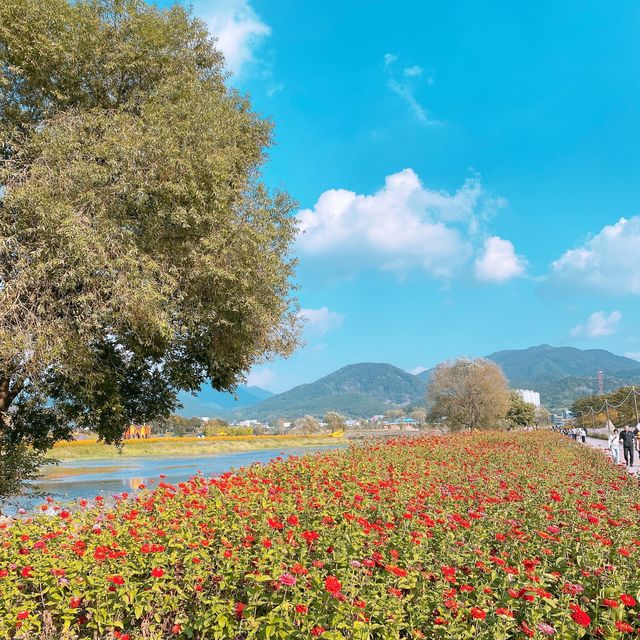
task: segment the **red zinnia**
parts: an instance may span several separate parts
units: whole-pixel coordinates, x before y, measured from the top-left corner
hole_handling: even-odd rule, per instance
[[[331,575],[325,579],[324,587],[330,594],[335,594],[340,592],[342,588],[341,584],[335,576]]]
[[[614,624],[619,631],[627,633],[631,633],[634,631],[634,627],[627,623],[622,621],[618,621]]]
[[[473,607],[471,610],[471,614],[474,619],[480,620],[484,620],[486,617],[486,612],[483,610],[477,607]]]
[[[626,594],[622,594],[619,599],[627,606],[633,607],[636,606],[636,601],[634,597]]]
[[[114,575],[112,576],[107,576],[107,580],[113,584],[116,585],[123,585],[124,583],[124,578],[120,575]]]
[[[571,616],[572,620],[582,627],[588,627],[591,622],[590,616],[583,610],[577,606],[572,606],[573,612]]]
[[[19,620],[23,620],[27,618],[29,615],[29,611],[25,610],[21,610],[17,615],[17,619]]]

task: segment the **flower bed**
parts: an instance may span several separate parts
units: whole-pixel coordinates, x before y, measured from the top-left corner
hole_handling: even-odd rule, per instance
[[[199,477],[175,486],[162,483],[110,508],[82,503],[57,515],[0,526],[0,637],[45,639],[100,638],[130,640],[144,638],[294,639],[319,637],[323,640],[381,638],[607,638],[624,637],[640,627],[640,525],[640,490],[638,482],[600,453],[555,434],[547,433],[493,434],[400,440],[253,467],[209,481]]]

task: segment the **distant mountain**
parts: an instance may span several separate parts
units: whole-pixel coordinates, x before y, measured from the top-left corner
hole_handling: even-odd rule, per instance
[[[583,350],[571,347],[554,347],[545,344],[520,350],[505,350],[488,355],[486,358],[500,365],[512,387],[532,389],[540,392],[542,404],[553,410],[572,406],[575,399],[598,392],[597,372],[602,369],[604,376],[605,390],[611,390],[621,386],[632,384],[640,384],[640,362],[599,349]],[[420,378],[427,382],[433,369],[418,374]]]
[[[583,350],[571,347],[554,347],[547,345],[541,345],[522,350],[506,350],[491,354],[486,357],[500,365],[509,380],[532,379],[537,380],[545,378],[559,379],[573,376],[580,377],[591,377],[595,379],[598,370],[603,370],[607,376],[622,377],[640,375],[640,362],[599,349],[593,349]]]
[[[288,391],[271,397],[253,406],[233,411],[230,416],[237,419],[252,418],[266,420],[273,418],[293,418],[308,414],[321,417],[328,411],[338,411],[349,417],[368,417],[395,408],[424,401],[425,385],[419,378],[389,364],[379,363],[361,363],[347,366],[312,383],[298,386]]]
[[[259,387],[240,385],[234,394],[217,391],[208,386],[204,386],[195,396],[185,392],[179,393],[179,399],[183,407],[176,412],[186,417],[196,417],[217,415],[235,408],[246,407],[257,404],[273,395],[272,393]]]

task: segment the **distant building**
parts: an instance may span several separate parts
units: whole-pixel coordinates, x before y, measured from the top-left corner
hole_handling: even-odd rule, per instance
[[[533,404],[537,407],[541,407],[540,393],[532,390],[522,389],[515,389],[515,391],[525,402]]]
[[[576,416],[571,411],[567,409],[563,409],[558,413],[556,413],[551,416],[552,420],[552,424],[555,426],[565,426],[572,423]]]
[[[132,423],[124,433],[124,440],[144,439],[148,439],[151,434],[151,429],[150,425],[142,424],[144,425],[133,425]]]

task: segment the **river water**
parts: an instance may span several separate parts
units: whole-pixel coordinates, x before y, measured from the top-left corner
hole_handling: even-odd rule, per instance
[[[277,457],[303,456],[316,452],[345,448],[346,444],[277,449],[268,449],[211,455],[207,456],[172,457],[111,458],[100,460],[77,460],[63,462],[54,468],[55,478],[37,481],[38,488],[50,495],[57,501],[70,501],[80,499],[90,500],[99,495],[105,498],[125,492],[131,494],[136,492],[142,484],[151,489],[160,479],[160,475],[166,476],[163,480],[168,483],[176,483],[186,480],[199,472],[208,477],[257,463],[265,464]],[[11,508],[2,509],[4,513],[9,513],[19,507],[31,510],[34,506],[44,503],[43,499],[22,499]]]

